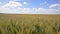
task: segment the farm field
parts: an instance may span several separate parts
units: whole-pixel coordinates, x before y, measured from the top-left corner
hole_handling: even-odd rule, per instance
[[[0,14],[0,34],[60,34],[60,15],[48,15],[34,14]]]

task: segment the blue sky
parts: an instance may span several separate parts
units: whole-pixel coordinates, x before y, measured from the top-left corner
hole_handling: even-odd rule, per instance
[[[25,5],[22,7],[31,8],[29,7],[36,8],[43,7],[44,8],[48,8],[48,6],[50,6],[52,4],[60,4],[60,0],[16,0],[16,2],[19,2],[23,4],[25,2],[29,3],[28,4],[28,5],[29,6]],[[9,2],[10,1],[14,1],[12,0],[0,0],[0,2],[2,2],[1,6],[2,5],[3,5]]]
[[[51,13],[54,14],[55,13],[56,14],[57,13],[57,14],[60,14],[60,0],[0,0],[0,8],[1,8],[7,11],[7,12],[5,12],[5,13],[9,13],[9,10],[15,11],[10,13],[14,13],[15,12],[15,13],[19,13],[22,12],[22,13],[28,13],[28,12],[30,13],[39,13],[40,14],[42,12],[43,14],[45,14],[45,12],[49,14]],[[4,11],[3,11],[0,9],[0,13],[4,13]],[[30,10],[31,11],[32,10],[32,12],[29,12],[28,10]],[[36,8],[34,10],[32,10],[33,8]],[[23,8],[23,10],[19,8]],[[9,9],[6,9],[6,7]],[[43,12],[42,10],[44,10]],[[26,12],[27,10],[28,12]],[[16,9],[16,12],[15,9]],[[26,10],[26,11],[23,11]],[[41,12],[38,11],[41,11]],[[24,8],[26,8],[24,9]],[[29,8],[27,9],[27,8]],[[45,11],[45,10],[47,10]],[[13,8],[12,7],[13,7]],[[12,9],[11,8],[12,8]],[[31,9],[32,8],[32,9]],[[13,10],[12,9],[13,9]],[[19,9],[19,10],[18,9]],[[20,10],[20,11],[19,11]],[[34,10],[35,10],[35,11]],[[51,10],[51,11],[50,11]],[[17,11],[18,11],[18,12]],[[47,11],[47,12],[46,11]],[[50,11],[50,12],[49,11]],[[52,12],[53,11],[53,12]]]

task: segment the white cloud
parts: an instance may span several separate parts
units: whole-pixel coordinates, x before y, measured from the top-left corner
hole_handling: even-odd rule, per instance
[[[17,7],[21,7],[22,5],[23,4],[13,1],[8,1],[10,2],[1,7],[10,7],[14,8]]]
[[[60,10],[52,9],[53,8],[48,9],[44,8],[21,8],[22,4],[19,3],[14,1],[10,1],[10,2],[1,7],[0,8],[0,13],[10,13],[15,14],[13,13],[18,14],[60,14]],[[12,8],[13,6],[14,8]],[[17,8],[15,8],[15,7],[16,7]]]
[[[38,14],[60,14],[59,10],[53,9],[49,9],[39,8],[38,10]]]
[[[0,8],[0,13],[10,13],[15,14],[13,13],[20,14],[60,14],[60,12],[58,10],[54,9],[50,9],[38,8],[33,8],[35,9],[31,8],[33,9],[29,8],[16,8],[12,9],[8,8]]]
[[[27,2],[24,2],[24,4],[27,4]]]
[[[49,8],[60,8],[60,4],[51,4],[53,5],[49,6]]]

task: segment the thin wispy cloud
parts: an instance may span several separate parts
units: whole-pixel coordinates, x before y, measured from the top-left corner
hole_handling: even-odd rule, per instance
[[[22,0],[11,0],[14,1],[24,1]]]
[[[47,5],[47,2],[45,1],[41,3],[39,4],[41,5]]]
[[[23,4],[13,1],[8,1],[10,2],[1,7],[11,7],[12,8],[17,7],[21,7],[22,5]]]
[[[59,7],[60,9],[60,4],[52,4],[52,5],[48,7],[50,8]]]
[[[3,3],[1,2],[0,2],[1,5]]]

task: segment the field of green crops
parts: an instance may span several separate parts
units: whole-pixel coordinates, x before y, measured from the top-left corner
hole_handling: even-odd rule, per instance
[[[0,34],[60,34],[60,15],[44,15],[34,14],[36,15],[32,14],[0,14]]]

